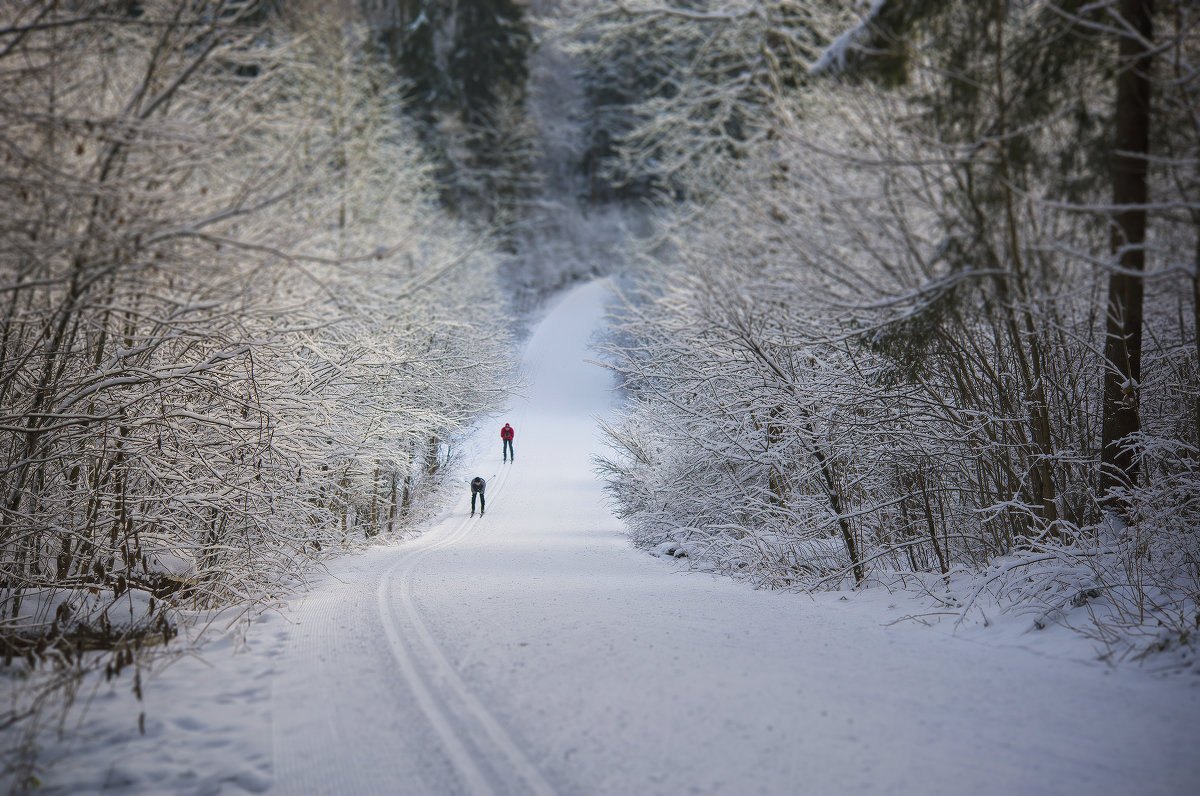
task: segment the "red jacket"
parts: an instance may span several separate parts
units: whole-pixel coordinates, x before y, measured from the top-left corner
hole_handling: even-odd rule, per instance
[[[501,430],[501,435],[502,439],[507,440],[512,440],[514,437],[514,430],[509,424],[505,424],[505,426]]]

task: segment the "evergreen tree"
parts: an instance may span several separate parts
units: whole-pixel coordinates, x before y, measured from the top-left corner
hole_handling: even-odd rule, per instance
[[[522,6],[512,0],[458,0],[455,8],[453,45],[446,71],[455,88],[462,108],[464,122],[473,123],[487,122],[503,97],[521,103],[529,72],[527,63],[532,37]]]
[[[359,0],[359,10],[374,33],[374,37],[400,77],[407,83],[406,99],[418,115],[428,116],[432,109],[446,103],[454,95],[444,65],[437,56],[445,22],[446,6],[439,0]]]
[[[407,87],[408,110],[418,117],[426,144],[439,160],[443,202],[461,212],[477,215],[492,223],[511,222],[528,166],[524,101],[532,36],[522,3],[506,0],[359,0],[359,6]]]
[[[453,92],[449,79],[437,56],[437,40],[444,24],[443,10],[444,4],[436,0],[414,0],[411,5],[408,18],[400,29],[397,50],[397,60],[400,71],[413,85],[409,98],[423,112],[446,102]]]

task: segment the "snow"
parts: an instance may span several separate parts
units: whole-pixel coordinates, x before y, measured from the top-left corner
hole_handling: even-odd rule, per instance
[[[1102,666],[1083,637],[1059,627],[1032,633],[1027,617],[990,616],[990,624],[895,620],[932,610],[916,596],[875,587],[862,593],[809,595],[756,590],[632,548],[607,506],[590,457],[600,448],[593,415],[609,410],[613,397],[607,372],[584,361],[608,293],[603,281],[576,288],[552,307],[529,342],[525,359],[529,394],[479,429],[455,504],[420,538],[343,557],[314,579],[310,590],[247,628],[146,679],[143,705],[132,697],[128,675],[99,686],[76,733],[46,751],[41,790],[50,793],[665,793],[1186,794],[1200,781],[1200,684],[1194,675],[1161,675],[1133,665]],[[488,479],[488,514],[469,518],[467,480],[476,473]],[[499,427],[507,420],[516,428],[515,464],[501,465]],[[138,711],[145,710],[145,736],[137,732]]]
[[[851,51],[862,47],[871,34],[872,24],[882,9],[885,0],[871,0],[871,5],[863,14],[859,22],[852,26],[837,37],[810,66],[808,71],[810,75],[819,76],[828,72],[839,73],[844,70]]]

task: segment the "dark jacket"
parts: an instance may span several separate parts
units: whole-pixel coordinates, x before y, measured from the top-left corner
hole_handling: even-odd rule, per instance
[[[484,493],[486,484],[485,480],[480,477],[474,477],[470,483],[472,493]]]

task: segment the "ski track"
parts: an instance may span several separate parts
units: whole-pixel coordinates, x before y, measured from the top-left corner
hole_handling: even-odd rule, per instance
[[[280,673],[272,683],[272,740],[276,771],[273,793],[381,793],[408,792],[492,794],[552,794],[556,792],[506,729],[474,693],[424,621],[413,591],[413,581],[432,555],[487,531],[487,516],[472,516],[462,519],[451,515],[419,538],[391,550],[374,550],[365,555],[363,564],[353,568],[354,582],[334,577],[301,601],[293,613],[287,653],[302,671],[312,671],[314,662],[322,682],[338,688],[349,682],[376,692],[370,700],[323,700],[318,708],[310,700],[312,683]],[[424,723],[411,747],[424,764],[416,769],[398,764],[395,751],[371,741],[369,719],[357,710],[364,702],[411,722],[417,711]],[[357,672],[362,649],[344,644],[371,637],[384,638],[395,667],[390,675],[374,669]],[[492,502],[502,499],[516,456],[488,477],[487,496]],[[348,618],[345,611],[368,586],[374,593],[374,613],[367,617],[359,606]],[[545,360],[544,346],[531,345],[523,367],[536,370]],[[520,429],[528,413],[528,400],[520,400],[507,415]],[[490,458],[491,447],[485,436],[476,443],[479,458]],[[375,684],[363,682],[372,673],[381,675]],[[329,756],[329,748],[348,751]]]
[[[368,702],[376,709],[411,722],[414,704],[440,748],[419,742],[425,762],[442,757],[429,788],[477,794],[552,794],[553,790],[500,723],[468,687],[423,620],[412,591],[412,580],[430,555],[460,543],[487,522],[486,515],[445,520],[429,533],[400,547],[367,553],[354,581],[333,578],[302,601],[292,617],[287,656],[300,661],[299,670],[318,670],[321,682],[377,692]],[[273,735],[277,772],[275,793],[338,793],[350,790],[357,793],[392,793],[412,772],[395,765],[395,749],[371,741],[373,723],[359,713],[362,696],[342,702],[333,699],[314,712],[310,699],[312,683],[279,673],[273,687]],[[385,638],[394,667],[371,666],[360,672],[364,638]],[[502,497],[512,466],[504,464],[488,481],[488,494],[493,500]],[[368,613],[360,596],[369,583],[374,589],[373,613]],[[406,690],[413,697],[411,705],[397,695]],[[340,750],[338,755],[326,754],[331,747]],[[348,618],[346,607],[357,606]]]
[[[530,339],[523,363],[534,386],[497,422],[485,421],[467,458],[488,480],[489,514],[468,518],[466,488],[447,516],[418,539],[338,560],[308,595],[294,602],[271,686],[274,794],[674,794],[678,793],[1193,794],[1200,777],[1200,688],[1068,660],[1061,647],[1035,648],[1047,634],[1020,641],[1030,649],[997,646],[982,634],[968,644],[937,628],[881,626],[890,618],[919,611],[880,590],[850,599],[760,592],[633,551],[603,503],[588,457],[596,448],[593,415],[609,408],[604,372],[580,362],[603,300],[604,285],[592,284],[566,296]],[[521,464],[493,465],[502,420],[512,420]]]
[[[1057,625],[1034,632],[1027,617],[990,609],[991,624],[900,621],[931,610],[922,596],[875,587],[849,595],[762,591],[633,549],[596,480],[591,457],[600,447],[594,416],[611,410],[608,373],[583,361],[608,293],[603,283],[591,283],[565,294],[534,329],[522,361],[530,387],[506,412],[484,420],[463,451],[462,489],[451,507],[420,537],[336,558],[287,604],[217,637],[160,671],[147,671],[144,700],[134,694],[130,675],[90,683],[68,741],[44,727],[38,793],[199,796],[269,792],[278,796],[402,794],[420,796],[763,794],[974,796],[1193,796],[1200,791],[1200,679],[1194,675],[1156,676],[1131,663],[1101,666],[1087,640]],[[467,477],[487,477],[489,513],[470,518]],[[499,426],[513,421],[520,461],[499,464]]]
[[[399,561],[385,572],[380,584],[377,601],[391,647],[426,717],[434,727],[443,747],[472,793],[526,793],[549,794],[554,792],[501,725],[474,695],[423,622],[412,593],[411,576],[426,556],[442,548],[451,546],[463,539],[482,518],[462,521],[453,533]],[[501,467],[497,485],[490,490],[494,497],[502,495],[511,467]],[[406,643],[401,628],[406,626],[411,629],[415,643]],[[403,619],[394,611],[397,602],[403,607]],[[399,601],[392,597],[392,591],[399,591]]]

